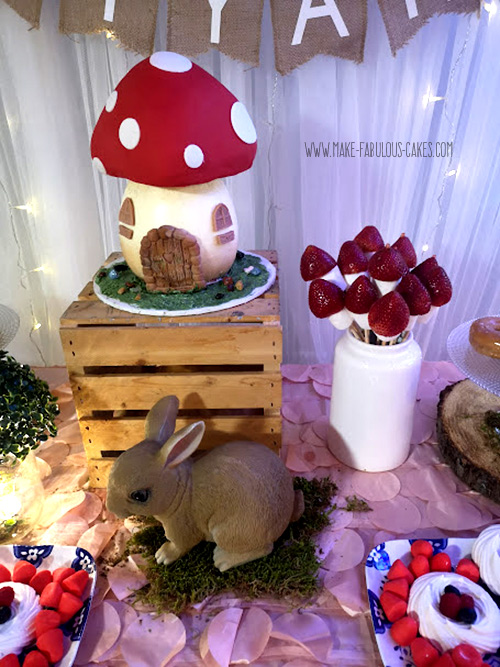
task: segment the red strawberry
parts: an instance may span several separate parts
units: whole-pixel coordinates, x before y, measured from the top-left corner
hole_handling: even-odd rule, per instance
[[[460,597],[461,609],[465,608],[470,609],[474,609],[475,605],[473,597],[467,594],[462,594]]]
[[[438,267],[431,272],[430,272],[427,278],[427,284],[426,286],[430,295],[432,305],[440,307],[448,303],[452,297],[452,284],[445,270],[441,267]]]
[[[455,593],[445,593],[440,597],[439,608],[440,612],[445,616],[450,619],[455,620],[461,607],[460,596]]]
[[[392,580],[401,578],[405,578],[411,586],[414,581],[414,577],[409,570],[400,559],[397,559],[390,568],[387,576],[389,580]]]
[[[409,595],[409,581],[405,578],[402,577],[397,579],[387,581],[383,587],[383,591],[392,593],[400,597],[407,602]]]
[[[368,316],[368,321],[371,329],[378,335],[390,338],[401,334],[407,327],[409,323],[410,313],[408,306],[402,296],[396,292],[389,292],[376,301],[371,307]]]
[[[385,246],[381,235],[377,228],[369,225],[364,227],[356,236],[354,240],[361,249],[365,252],[375,252]]]
[[[456,573],[461,575],[476,583],[479,581],[480,575],[479,569],[475,563],[471,559],[464,558],[459,561],[455,569]]]
[[[432,256],[421,263],[415,267],[411,272],[418,277],[426,287],[428,276],[433,270],[439,266],[435,256]]]
[[[360,247],[353,241],[345,241],[341,247],[338,258],[338,265],[343,275],[346,275],[364,272],[367,268],[368,264],[366,257]]]
[[[14,564],[12,579],[14,582],[18,582],[28,584],[32,577],[36,574],[36,570],[35,566],[27,561],[19,560]]]
[[[46,585],[52,582],[52,573],[48,570],[41,570],[36,573],[32,578],[28,584],[40,595]]]
[[[35,630],[35,634],[37,638],[43,634],[47,631],[51,629],[59,627],[61,624],[61,619],[60,615],[57,611],[46,609],[39,612],[35,618],[34,624]]]
[[[75,573],[75,569],[71,567],[62,567],[56,568],[53,572],[53,582],[61,583],[64,579],[70,576]]]
[[[412,574],[417,578],[425,574],[428,574],[430,570],[430,567],[428,558],[421,554],[419,554],[410,562],[409,568]]]
[[[61,659],[64,653],[63,642],[63,634],[61,628],[55,628],[45,632],[37,639],[36,644],[37,648],[43,653],[49,662],[56,663]]]
[[[23,663],[23,667],[49,667],[49,664],[44,654],[38,651],[34,650],[27,654],[25,658]]]
[[[0,659],[0,667],[20,667],[19,659],[18,659],[17,655],[13,654],[9,654]]]
[[[432,664],[432,667],[455,667],[455,664],[452,658],[450,653],[446,653],[439,657],[437,661]]]
[[[451,561],[449,556],[445,552],[441,552],[434,555],[432,558],[430,563],[431,571],[436,572],[436,571],[447,572],[451,572]]]
[[[320,278],[323,276],[336,266],[336,262],[330,254],[323,250],[313,245],[309,245],[303,252],[300,262],[300,272],[303,280],[308,281],[316,278]]]
[[[431,298],[427,290],[416,275],[408,273],[401,280],[396,289],[404,298],[409,308],[410,314],[411,316],[422,315],[428,313],[431,307]]]
[[[481,655],[473,646],[463,643],[454,647],[452,651],[452,656],[454,663],[457,667],[480,667],[483,663]]]
[[[47,585],[42,592],[40,599],[40,603],[42,606],[57,609],[60,600],[62,595],[63,591],[60,584],[56,582],[52,582]]]
[[[11,581],[11,574],[7,567],[6,567],[2,564],[0,564],[0,583],[6,582],[7,581]]]
[[[387,281],[397,281],[408,272],[408,268],[403,258],[399,252],[391,247],[387,244],[384,248],[376,252],[369,261],[368,268],[371,277],[378,280]]]
[[[310,283],[309,290],[309,308],[314,315],[319,318],[326,318],[342,310],[344,306],[344,293],[336,284],[320,279],[315,279]]]
[[[411,544],[411,553],[414,558],[418,555],[423,555],[430,560],[433,554],[433,548],[431,543],[426,540],[417,540]]]
[[[65,623],[71,618],[82,608],[83,604],[81,599],[70,593],[64,592],[61,597],[58,607],[58,612],[61,618],[61,622]]]
[[[89,574],[85,570],[81,570],[67,578],[62,581],[62,587],[64,591],[71,593],[79,598],[82,595],[89,579]]]
[[[346,291],[345,296],[345,307],[353,313],[360,314],[368,313],[372,304],[378,299],[378,293],[375,287],[370,280],[365,276],[363,275],[358,277]]]
[[[416,667],[428,667],[433,664],[439,656],[437,649],[426,639],[418,636],[411,644],[411,651],[412,657],[415,663]]]
[[[390,629],[391,636],[394,642],[400,646],[409,646],[417,636],[418,632],[418,624],[416,620],[409,616],[405,616],[393,623]]]
[[[409,269],[416,267],[417,261],[417,256],[413,245],[408,237],[403,233],[402,233],[400,237],[393,243],[392,248],[396,250],[400,253]]]
[[[398,620],[405,616],[407,609],[407,603],[398,596],[388,592],[383,591],[380,596],[380,602],[388,621],[393,622]]]
[[[13,588],[10,586],[5,586],[0,589],[0,607],[3,606],[10,607],[14,599],[15,595]]]

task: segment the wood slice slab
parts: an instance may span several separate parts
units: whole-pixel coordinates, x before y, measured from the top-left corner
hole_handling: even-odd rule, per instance
[[[470,380],[463,380],[448,387],[441,392],[438,410],[438,436],[439,446],[442,456],[458,477],[472,489],[500,504],[500,451],[494,449],[481,428],[487,410],[500,411],[500,398],[483,389]]]

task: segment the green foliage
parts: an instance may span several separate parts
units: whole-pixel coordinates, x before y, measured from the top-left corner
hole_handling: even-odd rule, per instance
[[[500,453],[500,411],[487,411],[485,414],[484,420],[481,428],[486,436],[489,445],[496,453]]]
[[[295,488],[303,490],[305,505],[304,515],[296,522],[291,524],[275,544],[273,552],[267,556],[221,573],[213,564],[214,543],[202,542],[182,558],[167,566],[157,564],[154,554],[165,540],[162,526],[151,518],[145,519],[145,527],[132,536],[124,557],[131,553],[140,553],[145,556],[147,564],[145,571],[149,584],[135,593],[137,599],[153,606],[159,611],[171,611],[178,614],[190,605],[201,601],[209,596],[230,592],[245,598],[269,596],[292,599],[310,598],[318,589],[317,574],[320,564],[312,536],[329,525],[329,513],[336,507],[330,501],[337,491],[336,485],[328,479],[308,481],[302,478],[295,478]]]
[[[22,365],[4,351],[0,351],[0,456],[10,453],[22,460],[26,457],[30,450],[35,449],[50,436],[56,435],[57,429],[54,421],[59,411],[55,398],[49,390],[47,383],[36,377],[28,365]]]
[[[345,509],[346,511],[357,512],[367,512],[372,511],[372,509],[365,500],[361,499],[354,495],[352,496],[346,496],[346,506],[338,509]]]

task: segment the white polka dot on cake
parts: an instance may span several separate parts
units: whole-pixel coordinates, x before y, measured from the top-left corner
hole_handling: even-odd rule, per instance
[[[95,157],[91,160],[93,165],[101,174],[106,174],[106,170],[102,162],[99,158]]]
[[[255,143],[257,137],[254,125],[246,108],[243,103],[237,101],[232,105],[231,112],[231,123],[234,131],[239,138],[244,142],[248,144]]]
[[[105,108],[107,112],[111,112],[114,108],[116,105],[118,95],[116,90],[114,90],[109,96],[106,102],[105,107]]]
[[[199,146],[195,144],[190,144],[185,148],[184,153],[184,160],[187,166],[191,168],[196,168],[200,167],[204,160],[204,156],[203,152]]]
[[[168,72],[177,73],[181,73],[189,71],[192,67],[192,63],[189,59],[182,55],[174,52],[165,51],[161,51],[153,54],[149,59],[150,64],[158,69]]]
[[[138,145],[140,138],[140,128],[138,122],[132,118],[126,118],[121,124],[119,130],[119,139],[122,145],[127,149],[132,150]]]

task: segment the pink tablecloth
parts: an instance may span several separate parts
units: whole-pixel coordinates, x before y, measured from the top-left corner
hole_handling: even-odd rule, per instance
[[[337,462],[326,447],[325,440],[332,370],[327,366],[283,366],[283,443],[282,454],[291,472],[310,478],[328,476],[338,484],[337,504],[342,507],[346,496],[353,495],[366,500],[373,511],[361,514],[337,510],[332,514],[332,525],[317,538],[322,551],[321,591],[315,599],[296,609],[279,600],[262,600],[250,603],[228,597],[209,600],[179,618],[170,613],[154,619],[146,610],[129,606],[128,587],[137,588],[142,576],[133,561],[100,575],[98,589],[76,664],[121,667],[128,665],[140,666],[226,664],[239,658],[255,665],[301,667],[312,665],[337,665],[357,667],[381,666],[371,625],[364,581],[364,560],[371,549],[380,542],[405,537],[473,536],[500,517],[500,507],[468,489],[440,459],[436,446],[435,419],[439,392],[448,384],[463,377],[449,362],[424,363],[419,388],[410,458],[396,471],[374,474],[356,472]],[[131,533],[103,509],[102,494],[87,490],[85,460],[69,386],[62,372],[49,369],[42,372],[59,397],[62,411],[58,436],[44,444],[38,453],[48,495],[40,528],[32,537],[32,543],[80,544],[99,557],[118,553]]]

